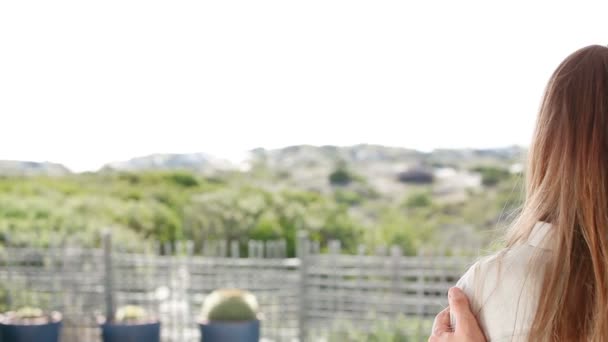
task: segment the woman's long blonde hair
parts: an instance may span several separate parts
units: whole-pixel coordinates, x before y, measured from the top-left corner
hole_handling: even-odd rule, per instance
[[[519,218],[507,239],[507,247],[513,246],[527,239],[536,221],[544,221],[552,223],[552,251],[551,258],[544,268],[540,296],[530,335],[530,341],[608,341],[608,47],[594,45],[578,50],[564,60],[554,73],[548,83],[538,118],[534,139],[530,149],[526,185],[526,200]]]

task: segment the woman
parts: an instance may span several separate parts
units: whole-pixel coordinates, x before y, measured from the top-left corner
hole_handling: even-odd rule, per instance
[[[525,202],[520,215],[507,236],[505,249],[493,256],[479,261],[469,269],[457,285],[469,298],[472,315],[451,318],[457,332],[461,323],[473,331],[472,317],[476,317],[487,341],[608,341],[608,48],[603,46],[590,46],[575,52],[564,60],[554,73],[548,83],[538,118],[535,134],[529,153]],[[484,341],[481,335],[458,339],[436,327],[440,336],[432,337],[437,341]]]

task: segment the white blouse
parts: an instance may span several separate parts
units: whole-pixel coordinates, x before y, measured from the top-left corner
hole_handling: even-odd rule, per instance
[[[463,276],[457,284],[468,296],[473,312],[477,318],[488,342],[526,341],[535,313],[539,297],[542,277],[542,272],[531,272],[529,266],[531,261],[545,263],[552,252],[549,246],[551,224],[539,222],[534,227],[527,242],[513,247],[501,255],[497,254],[483,259],[474,264]]]

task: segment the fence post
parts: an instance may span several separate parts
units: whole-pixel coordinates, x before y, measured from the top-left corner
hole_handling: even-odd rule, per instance
[[[218,255],[216,256],[223,258],[227,257],[227,240],[223,239],[221,239],[218,241],[219,245],[217,249],[218,251]]]
[[[7,274],[8,280],[6,284],[7,288],[6,289],[6,301],[7,309],[12,308],[14,304],[13,301],[14,293],[15,289],[12,281],[13,259],[11,258],[11,254],[8,250],[5,255],[5,259],[4,261]],[[11,247],[10,242],[10,235],[7,240],[6,247]]]
[[[333,311],[334,317],[343,315],[343,307],[342,302],[343,298],[341,288],[341,279],[338,262],[337,260],[341,252],[341,242],[338,240],[331,240],[328,242],[329,252],[331,257],[330,262],[330,267],[332,274],[330,277],[331,281],[330,291],[333,292],[327,292],[333,294],[331,302],[332,303],[331,308]]]
[[[391,314],[395,314],[399,312],[401,308],[394,304],[399,302],[397,299],[401,297],[400,284],[402,283],[401,279],[400,270],[400,261],[402,254],[402,249],[398,246],[392,246],[390,249],[391,260],[392,266],[391,293],[389,297],[391,300],[390,308]]]
[[[233,240],[230,242],[231,256],[233,258],[239,258],[239,247],[240,249],[239,243],[237,240]]]
[[[279,252],[280,258],[287,258],[287,243],[285,239],[281,239],[283,240],[280,240],[280,254]]]
[[[297,234],[297,241],[296,250],[297,256],[300,262],[299,267],[300,280],[299,295],[298,325],[298,338],[299,342],[305,342],[307,335],[307,288],[306,284],[308,255],[309,251],[308,233],[304,231],[299,231]]]
[[[426,281],[425,277],[426,269],[425,271],[426,266],[425,257],[421,255],[417,259],[417,268],[418,272],[417,279],[417,299],[418,297],[417,313],[418,317],[424,317],[425,313],[425,296],[424,289],[426,285]]]
[[[103,242],[104,264],[104,289],[105,301],[106,317],[106,321],[111,322],[114,320],[114,309],[113,286],[112,251],[112,241],[111,232],[107,230],[103,232]]]
[[[255,244],[254,240],[248,240],[248,253],[247,257],[250,258],[254,258],[256,257],[255,252]]]

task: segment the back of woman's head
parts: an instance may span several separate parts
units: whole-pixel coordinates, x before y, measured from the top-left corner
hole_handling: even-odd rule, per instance
[[[529,154],[526,201],[520,218],[509,239],[509,245],[525,240],[538,220],[552,223],[552,256],[545,268],[541,294],[530,337],[530,341],[608,341],[608,47],[594,45],[578,50],[564,60],[554,73],[549,81],[538,118],[535,135]]]

